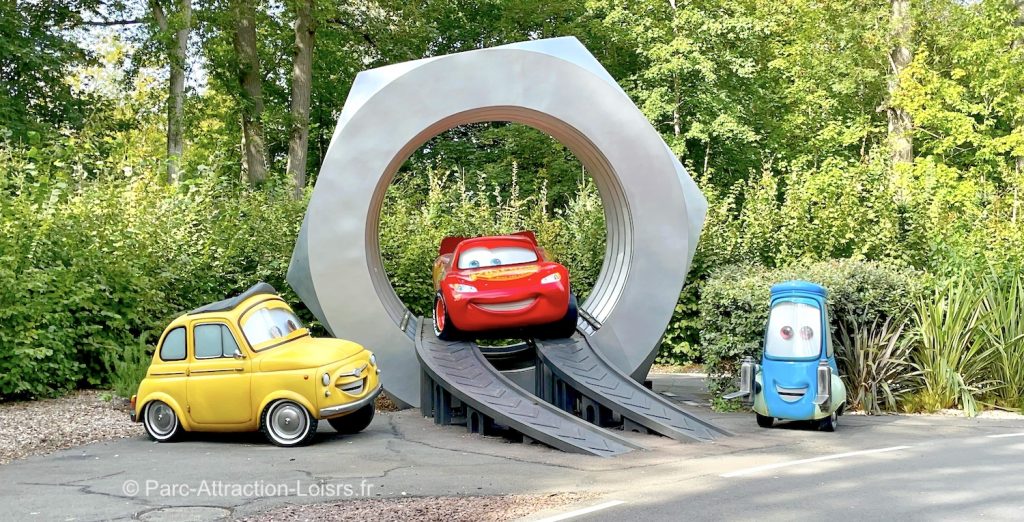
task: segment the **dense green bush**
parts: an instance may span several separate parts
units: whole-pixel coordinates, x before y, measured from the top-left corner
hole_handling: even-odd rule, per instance
[[[885,411],[897,411],[899,403],[921,387],[921,372],[914,360],[914,353],[916,337],[913,333],[908,333],[910,321],[890,318],[883,321],[861,326],[856,330],[849,330],[846,325],[840,323],[835,345],[838,367],[847,389],[847,407],[873,414]]]
[[[906,402],[905,409],[931,411],[948,408],[960,408],[971,416],[987,405],[1016,410],[1024,408],[1024,300],[1024,276],[1020,273],[991,273],[983,276],[973,272],[962,272],[939,285],[932,294],[917,303],[914,316],[918,341],[914,355],[922,372],[923,388]]]
[[[126,361],[138,361],[138,355],[126,356],[128,350],[137,350],[140,338],[155,340],[171,318],[197,305],[233,294],[262,279],[283,290],[289,290],[283,280],[305,204],[289,197],[287,190],[249,190],[234,181],[209,177],[170,187],[142,177],[132,180],[114,179],[84,182],[50,181],[49,172],[37,169],[37,164],[11,155],[0,155],[0,262],[0,398],[52,396],[80,385],[110,384],[109,374]]]
[[[121,394],[131,393],[146,368],[156,339],[170,319],[193,307],[239,293],[258,280],[272,283],[291,302],[299,304],[284,280],[306,201],[293,199],[286,184],[255,189],[215,176],[194,178],[172,187],[144,176],[129,180],[116,177],[73,184],[22,156],[3,154],[0,163],[0,319],[0,399],[52,396],[81,385],[112,385]],[[595,187],[585,182],[565,207],[549,212],[544,194],[521,198],[513,173],[511,187],[488,186],[487,177],[477,177],[471,189],[463,176],[430,175],[428,191],[409,181],[394,184],[381,217],[381,246],[386,268],[400,297],[417,313],[429,313],[432,298],[431,267],[441,237],[452,234],[482,234],[534,229],[544,247],[572,269],[574,288],[585,296],[597,276],[604,250],[603,213]],[[299,312],[309,321],[309,313],[298,304]]]
[[[991,367],[991,378],[999,382],[995,392],[996,403],[1002,407],[1024,411],[1024,273],[1019,272],[991,278],[982,304],[983,310],[981,329],[984,333],[985,339],[996,352]]]
[[[823,285],[829,290],[828,300],[833,331],[841,325],[852,331],[891,318],[904,318],[908,313],[907,304],[915,301],[925,289],[927,282],[920,272],[907,268],[898,268],[878,262],[851,260],[833,260],[773,269],[752,265],[733,265],[715,271],[702,287],[700,303],[700,317],[702,356],[709,374],[709,388],[715,398],[732,387],[738,364],[745,356],[759,357],[769,309],[769,291],[772,284],[793,279],[804,279]],[[728,407],[719,400],[718,406]]]
[[[990,389],[995,383],[988,378],[988,371],[996,352],[981,336],[982,301],[985,295],[984,286],[975,287],[980,281],[968,280],[967,276],[959,276],[941,285],[929,296],[918,301],[914,315],[914,321],[920,341],[915,354],[917,363],[923,372],[923,389],[914,401],[921,409],[931,411],[959,406],[969,415],[975,414],[979,408],[976,399]]]

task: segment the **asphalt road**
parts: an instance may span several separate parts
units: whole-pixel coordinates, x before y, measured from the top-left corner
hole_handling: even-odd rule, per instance
[[[380,415],[365,432],[352,436],[336,436],[324,422],[315,445],[287,450],[268,445],[257,435],[195,436],[174,444],[157,444],[140,437],[85,446],[0,466],[0,520],[72,520],[207,518],[253,514],[286,503],[309,503],[351,498],[590,491],[596,495],[591,502],[535,514],[531,520],[591,509],[578,520],[795,520],[843,517],[858,520],[1024,520],[1024,419],[976,419],[912,416],[843,416],[837,433],[822,433],[797,424],[784,424],[770,430],[758,429],[751,414],[706,414],[738,435],[712,444],[685,444],[652,435],[630,434],[631,439],[649,449],[611,459],[565,454],[542,446],[508,443],[501,439],[469,435],[459,428],[436,426],[413,410]],[[656,380],[656,389],[673,393],[676,400],[701,402],[690,378],[667,377]]]

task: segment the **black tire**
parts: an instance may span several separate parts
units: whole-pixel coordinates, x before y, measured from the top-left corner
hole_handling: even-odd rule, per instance
[[[272,402],[264,410],[261,415],[260,430],[270,443],[283,447],[296,447],[308,444],[314,439],[319,421],[313,417],[305,407],[291,400],[284,399]]]
[[[439,339],[447,341],[455,341],[462,340],[463,335],[453,324],[447,311],[443,296],[441,292],[437,292],[433,309],[433,313],[434,333]]]
[[[567,338],[571,337],[575,334],[578,321],[578,310],[577,299],[575,295],[570,293],[568,308],[565,315],[559,320],[553,323],[544,326],[540,328],[537,336],[542,339],[554,339]]]
[[[774,418],[770,416],[766,416],[756,413],[756,418],[758,426],[765,428],[769,428],[773,427],[774,423]]]
[[[375,405],[371,403],[345,416],[328,419],[329,425],[339,433],[344,434],[354,434],[363,431],[372,421],[375,415]]]
[[[839,414],[838,410],[831,412],[831,415],[825,418],[818,421],[818,429],[821,431],[834,432],[838,425],[838,420]]]
[[[154,400],[146,405],[143,414],[143,424],[150,439],[157,442],[170,442],[176,439],[182,431],[180,421],[172,408],[164,402],[158,400]]]

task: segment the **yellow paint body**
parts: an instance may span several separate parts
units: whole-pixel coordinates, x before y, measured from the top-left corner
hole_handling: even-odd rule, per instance
[[[259,430],[262,413],[267,406],[278,399],[290,399],[305,407],[317,419],[340,417],[351,413],[321,415],[321,410],[358,402],[375,393],[379,386],[379,372],[370,351],[356,343],[340,339],[312,338],[306,328],[299,328],[281,337],[250,344],[242,329],[245,320],[261,310],[291,309],[279,296],[260,293],[244,300],[231,310],[183,315],[172,321],[163,333],[146,376],[141,383],[135,401],[135,419],[140,422],[145,406],[156,399],[172,407],[185,431],[240,432]],[[234,357],[196,358],[194,327],[204,324],[220,324],[228,327],[241,355]],[[161,350],[168,334],[178,328],[185,328],[187,351],[185,359],[170,361],[161,360]],[[365,381],[357,391],[347,392],[342,388],[352,390],[359,380]],[[329,375],[324,386],[324,374]]]

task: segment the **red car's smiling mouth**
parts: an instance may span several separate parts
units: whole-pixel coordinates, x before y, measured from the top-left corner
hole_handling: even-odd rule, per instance
[[[516,301],[500,303],[473,303],[473,305],[486,311],[495,312],[509,312],[520,311],[530,307],[537,299],[535,297]]]

